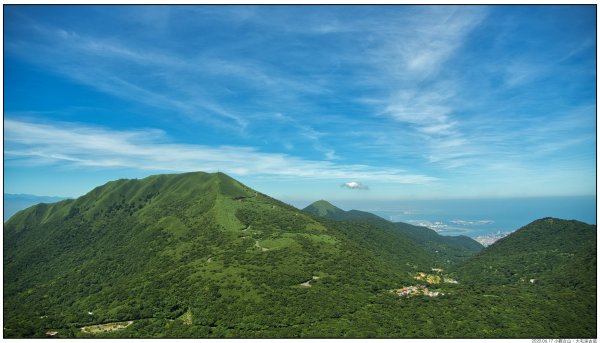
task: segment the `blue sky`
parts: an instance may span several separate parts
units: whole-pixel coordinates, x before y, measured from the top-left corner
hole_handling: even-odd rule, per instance
[[[188,171],[222,171],[265,193],[295,204],[318,199],[349,200],[437,199],[587,195],[596,195],[596,15],[594,6],[114,6],[4,6],[4,192],[76,197],[109,180]]]

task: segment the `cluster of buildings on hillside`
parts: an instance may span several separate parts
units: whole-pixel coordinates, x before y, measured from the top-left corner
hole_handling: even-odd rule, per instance
[[[423,295],[431,297],[435,297],[446,294],[438,290],[434,291],[430,290],[426,285],[414,285],[390,290],[389,292],[393,293],[401,297],[405,297],[417,295]],[[439,268],[431,268],[432,274],[430,274],[423,272],[419,272],[415,274],[414,279],[426,282],[430,286],[436,284],[445,283],[456,284],[459,282],[456,280],[448,277],[443,274],[442,275],[443,269]]]
[[[433,297],[436,297],[440,295],[444,295],[445,294],[438,291],[431,291],[426,287],[422,285],[418,285],[416,286],[410,286],[397,289],[391,290],[392,293],[394,293],[399,296],[422,295]]]
[[[424,281],[430,284],[438,284],[442,282],[445,283],[457,284],[458,282],[454,279],[448,277],[440,273],[444,270],[440,268],[432,268],[431,270],[439,275],[432,274],[428,274],[423,272],[419,272],[413,277],[417,280]]]

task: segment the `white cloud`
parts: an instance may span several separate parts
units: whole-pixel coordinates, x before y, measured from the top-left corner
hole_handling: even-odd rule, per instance
[[[449,116],[453,109],[451,105],[451,100],[455,93],[455,89],[459,86],[454,82],[444,81],[423,89],[419,88],[402,87],[397,91],[388,99],[388,103],[384,113],[401,122],[412,124],[420,128],[426,128],[443,124],[447,124],[449,120]]]
[[[35,123],[10,119],[6,119],[4,123],[5,133],[5,160],[7,164],[19,163],[34,164],[61,164],[79,167],[112,168],[118,167],[146,170],[187,172],[188,171],[221,171],[237,175],[267,175],[271,177],[318,179],[344,179],[355,178],[407,184],[425,184],[438,180],[432,176],[408,174],[396,169],[377,168],[364,165],[348,165],[336,164],[330,161],[309,160],[285,154],[261,152],[252,147],[230,146],[220,146],[216,147],[193,144],[180,144],[167,142],[168,138],[162,131],[150,129],[126,131],[114,131],[96,127],[84,126],[71,123]]]
[[[369,187],[359,182],[353,181],[348,182],[344,183],[340,186],[342,187],[350,189],[367,190],[369,190]]]
[[[400,30],[392,30],[393,36],[384,35],[385,42],[372,58],[371,62],[380,70],[380,77],[386,80],[390,89],[381,113],[405,125],[423,139],[429,152],[423,155],[429,157],[430,162],[443,163],[447,167],[463,165],[465,161],[459,161],[469,150],[469,141],[460,130],[461,124],[454,115],[456,111],[456,95],[460,94],[461,84],[448,66],[449,61],[461,48],[471,32],[483,21],[487,14],[485,7],[461,7],[441,6],[421,8],[410,18],[403,22]],[[459,144],[448,145],[448,141]]]
[[[467,36],[486,16],[487,9],[480,6],[467,7],[463,6],[456,7],[450,6],[432,6],[419,8],[410,15],[397,22],[393,22],[395,26],[388,27],[382,34],[385,42],[381,50],[377,52],[375,57],[388,63],[384,66],[393,78],[406,80],[423,80],[436,76],[444,67],[445,62],[452,57],[461,46]]]

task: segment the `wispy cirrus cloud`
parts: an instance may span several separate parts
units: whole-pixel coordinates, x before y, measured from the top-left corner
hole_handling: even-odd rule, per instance
[[[311,126],[301,122],[294,117],[278,112],[277,112],[267,117],[272,121],[277,121],[294,128],[297,135],[311,142],[313,148],[323,154],[326,160],[332,160],[339,159],[334,149],[322,143],[321,138],[329,133],[322,132],[315,129]],[[285,144],[289,144],[286,139]]]
[[[52,110],[54,114],[8,115],[13,118],[29,118],[56,131],[71,129],[57,120],[90,122],[89,126],[75,124],[71,133],[90,131],[90,136],[108,138],[132,149],[126,154],[109,147],[97,150],[84,144],[87,152],[99,154],[96,158],[40,141],[11,146],[9,163],[51,163],[83,166],[95,163],[104,167],[134,165],[142,169],[163,168],[204,169],[220,164],[244,174],[258,173],[280,177],[296,167],[298,174],[340,177],[335,181],[361,180],[371,185],[377,174],[399,182],[413,181],[404,174],[439,178],[446,183],[461,184],[452,191],[464,192],[464,185],[482,179],[472,192],[499,187],[515,190],[548,188],[543,184],[563,184],[584,174],[589,185],[595,172],[595,39],[592,30],[596,13],[584,7],[564,7],[564,14],[542,7],[465,6],[256,6],[225,6],[124,7],[117,10],[86,7],[63,7],[53,12],[17,9],[23,17],[7,16],[5,48],[13,82],[6,111]],[[60,101],[46,102],[43,96],[29,102],[18,95],[28,91],[58,95]],[[103,107],[103,111],[78,109],[67,115],[67,111],[80,106]],[[44,88],[44,82],[26,83],[38,76],[57,87]],[[129,129],[141,125],[160,127],[163,131]],[[92,99],[70,99],[70,95],[90,94]],[[145,156],[142,147],[149,149],[162,157]],[[255,165],[259,160],[277,173]],[[110,125],[112,129],[98,129],[95,124]],[[539,178],[542,173],[561,177]],[[364,177],[369,171],[383,172]],[[111,28],[97,24],[112,22]]]
[[[246,120],[233,110],[227,109],[211,99],[196,85],[186,82],[186,78],[177,76],[189,75],[190,71],[196,70],[189,62],[169,54],[148,49],[135,49],[107,39],[95,38],[58,28],[38,25],[31,26],[30,32],[32,36],[42,40],[41,44],[34,39],[10,41],[7,45],[8,51],[49,69],[79,83],[86,85],[113,96],[148,106],[177,113],[188,119],[205,120],[215,125],[223,125],[242,130],[247,124]],[[178,80],[176,85],[172,80]],[[197,95],[192,98],[191,93]]]
[[[379,72],[377,76],[386,80],[388,92],[380,95],[379,113],[403,124],[426,144],[427,150],[423,152],[423,157],[434,163],[444,162],[445,166],[455,166],[462,165],[461,159],[470,151],[470,141],[461,130],[460,120],[456,114],[458,101],[456,99],[461,90],[461,85],[452,69],[448,64],[463,46],[469,35],[487,17],[488,9],[480,6],[464,7],[443,6],[419,9],[411,16],[404,19],[402,23],[381,32],[380,37],[383,42],[370,56],[370,61]]]
[[[146,27],[151,26],[147,18],[161,18],[163,39],[168,38],[172,17],[178,12],[194,11],[234,26],[250,23],[299,37],[305,34],[329,37],[339,36],[344,43],[335,55],[326,55],[327,49],[315,53],[326,60],[316,63],[294,52],[288,57],[295,67],[291,70],[282,64],[244,56],[233,57],[226,52],[233,48],[226,44],[208,47],[193,54],[177,49],[166,49],[159,45],[141,45],[131,40],[81,32],[37,22],[28,26],[28,39],[13,40],[7,43],[7,52],[18,54],[74,80],[116,97],[215,126],[236,129],[239,134],[252,129],[254,117],[266,117],[258,125],[283,121],[269,113],[289,112],[293,107],[295,114],[287,116],[298,130],[290,139],[304,139],[327,160],[336,160],[344,157],[323,140],[323,136],[339,135],[342,131],[332,132],[330,127],[317,129],[311,125],[328,110],[305,96],[325,96],[339,86],[338,71],[343,65],[357,68],[345,80],[359,79],[363,72],[374,66],[379,72],[373,77],[392,92],[379,94],[384,107],[374,110],[407,125],[412,134],[419,136],[431,150],[421,154],[430,161],[436,162],[454,156],[448,149],[441,151],[441,141],[464,142],[457,120],[452,117],[454,109],[452,101],[457,83],[436,78],[468,34],[486,14],[483,7],[445,7],[395,9],[400,20],[378,15],[372,18],[353,15],[334,15],[330,12],[306,11],[308,25],[283,10],[280,20],[265,20],[266,16],[279,18],[277,9],[266,11],[253,7],[225,10],[209,7],[174,8],[166,13],[155,7],[144,8],[140,21]],[[356,59],[355,46],[365,50],[365,58]],[[347,33],[364,32],[367,39],[355,39]],[[251,38],[243,44],[259,43],[268,38]],[[277,34],[264,31],[267,36]],[[283,146],[293,146],[288,141]]]
[[[436,76],[442,69],[446,68],[445,64],[462,45],[469,33],[481,23],[486,16],[488,10],[481,6],[441,6],[421,8],[408,18],[404,18],[403,26],[398,25],[397,30],[402,33],[393,35],[390,40],[386,42],[380,56],[381,59],[388,60],[391,76],[398,79],[423,80]]]
[[[5,129],[5,159],[12,164],[50,164],[59,163],[81,167],[108,168],[130,168],[161,171],[222,171],[238,175],[268,175],[272,177],[316,179],[341,179],[356,178],[410,184],[422,184],[429,183],[438,180],[432,176],[409,174],[399,170],[356,165],[337,164],[327,161],[316,161],[283,154],[261,152],[252,147],[232,146],[206,146],[195,144],[185,144],[169,143],[168,138],[161,130],[146,129],[142,130],[118,131],[70,123],[35,123],[10,119],[4,121]]]
[[[42,66],[69,79],[115,97],[158,110],[161,117],[174,114],[194,125],[200,123],[225,130],[239,137],[250,136],[261,138],[262,125],[282,122],[278,110],[292,108],[304,111],[313,110],[314,105],[298,98],[302,96],[320,96],[330,93],[325,82],[314,82],[309,75],[299,77],[266,61],[226,53],[227,45],[217,47],[213,46],[197,53],[184,52],[179,49],[166,49],[159,46],[142,45],[130,40],[78,32],[40,23],[31,23],[23,30],[29,33],[24,39],[14,39],[7,43],[7,51],[24,59]],[[298,130],[297,134],[287,138],[308,141],[313,149],[319,152],[328,160],[339,159],[335,150],[320,140],[323,133],[296,116],[287,116]],[[162,22],[168,22],[169,14],[159,14],[160,9],[153,8],[142,11],[147,18],[160,17]],[[156,115],[154,111],[146,111],[149,116]],[[141,20],[146,26],[151,24]],[[293,146],[288,141],[285,146]],[[245,17],[238,20],[246,21]]]
[[[215,56],[208,54],[183,54],[156,47],[142,46],[112,38],[94,36],[36,23],[26,30],[35,38],[7,41],[7,51],[47,68],[68,78],[114,96],[136,103],[177,113],[185,118],[197,121],[205,121],[210,124],[243,130],[250,124],[246,117],[253,101],[268,98],[277,103],[294,101],[294,94],[323,94],[329,91],[313,82],[306,82],[299,78],[290,77],[279,70],[257,60]],[[239,93],[249,93],[255,97],[245,99],[246,106],[244,112],[226,100]]]

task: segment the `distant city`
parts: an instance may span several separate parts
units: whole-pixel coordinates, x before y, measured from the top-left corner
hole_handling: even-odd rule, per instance
[[[431,229],[435,231],[440,234],[444,234],[446,232],[455,232],[460,230],[460,228],[453,228],[441,221],[414,220],[409,220],[408,222],[414,225],[426,227]],[[498,230],[497,232],[471,237],[475,240],[486,247],[492,244],[498,240],[508,235],[515,231],[502,231]],[[491,220],[468,221],[462,220],[453,220],[449,222],[460,225],[475,225],[490,224],[494,222]],[[465,229],[465,234],[467,231]]]
[[[507,236],[514,231],[507,232],[503,232],[499,231],[497,233],[491,234],[474,237],[473,239],[477,241],[484,246],[488,246],[492,244],[498,240]]]

